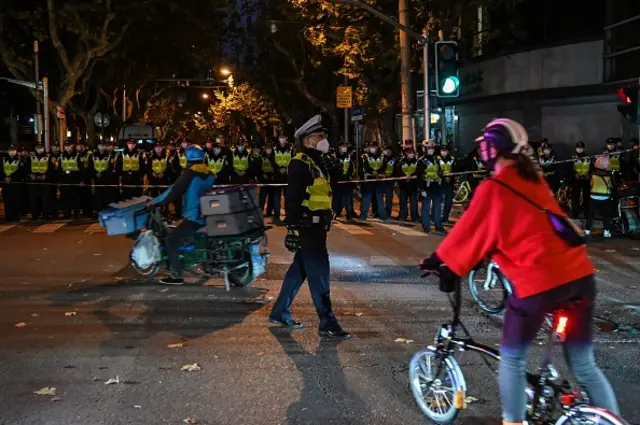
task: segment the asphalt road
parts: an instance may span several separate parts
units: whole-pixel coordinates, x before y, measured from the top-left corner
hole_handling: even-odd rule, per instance
[[[91,223],[10,227],[0,223],[0,394],[0,424],[275,424],[425,424],[408,388],[408,361],[420,347],[431,344],[437,328],[451,317],[448,302],[433,280],[419,280],[414,265],[437,246],[441,239],[401,225],[371,222],[366,226],[337,225],[330,234],[334,306],[343,326],[354,334],[354,339],[340,343],[321,341],[316,333],[317,321],[308,293],[303,287],[293,313],[307,328],[291,333],[269,327],[265,319],[291,257],[282,246],[284,228],[269,231],[271,259],[267,274],[251,287],[225,292],[221,280],[211,280],[207,286],[168,287],[137,281],[126,263],[131,240],[108,237]],[[594,241],[589,249],[596,265],[599,287],[597,314],[621,326],[621,332],[612,332],[610,322],[602,322],[596,333],[598,360],[616,390],[625,418],[631,423],[640,423],[638,396],[640,389],[640,336],[627,327],[640,328],[640,245],[623,240]],[[463,353],[458,357],[467,380],[470,396],[476,398],[456,423],[497,423],[499,409],[496,376],[475,354]],[[466,293],[462,319],[477,340],[495,346],[499,342],[500,318],[483,316]],[[54,386],[56,395],[34,395],[34,391]],[[198,363],[199,371],[181,371],[182,366]],[[532,360],[539,360],[540,346],[534,347]],[[556,361],[566,375],[559,349]],[[398,337],[416,341],[411,343],[394,342]]]

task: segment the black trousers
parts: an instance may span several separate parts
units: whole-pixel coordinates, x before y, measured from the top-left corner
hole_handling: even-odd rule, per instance
[[[47,219],[53,217],[53,205],[51,197],[51,186],[44,184],[32,184],[29,191],[30,197],[31,216],[34,221],[41,217]]]
[[[2,186],[5,217],[6,221],[19,221],[21,213],[21,190],[24,190],[25,185],[18,183],[3,183]]]
[[[590,190],[590,183],[589,179],[581,179],[579,180],[574,180],[571,185],[571,212],[572,218],[577,219],[581,209],[584,211],[585,219],[589,214]]]
[[[113,190],[114,188],[102,185],[110,185],[109,177],[104,177],[104,175],[100,178],[96,177],[94,181],[95,186],[93,196],[93,206],[96,212],[99,212],[106,209],[110,203],[114,202],[113,198],[114,198]]]
[[[66,181],[61,183],[60,190],[60,202],[62,214],[64,218],[70,218],[73,212],[74,218],[79,218],[81,207],[81,196],[80,187],[70,182]],[[68,183],[72,185],[64,185]]]
[[[122,177],[122,198],[126,200],[131,198],[138,197],[142,196],[143,191],[142,182],[143,184],[142,173],[131,173],[125,172]],[[126,186],[134,186],[132,187],[124,187]]]
[[[585,229],[590,231],[596,214],[600,212],[603,222],[603,226],[604,230],[611,230],[611,220],[613,216],[614,212],[614,202],[612,199],[602,200],[590,199],[590,207],[588,216],[587,216]]]
[[[169,232],[165,240],[165,245],[167,252],[170,273],[171,277],[179,279],[182,278],[182,269],[179,252],[179,246],[187,239],[194,235],[202,226],[201,224],[196,222],[184,219],[179,226]]]

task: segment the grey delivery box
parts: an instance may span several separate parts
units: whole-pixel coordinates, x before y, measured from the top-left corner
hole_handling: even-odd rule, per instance
[[[258,208],[257,190],[256,186],[232,186],[223,188],[215,189],[201,196],[200,199],[201,212],[203,216],[214,216],[228,214],[233,214],[242,211]]]
[[[261,211],[257,209],[251,209],[230,214],[214,215],[210,215],[206,217],[206,233],[210,236],[230,236],[243,234],[261,227],[263,222]]]

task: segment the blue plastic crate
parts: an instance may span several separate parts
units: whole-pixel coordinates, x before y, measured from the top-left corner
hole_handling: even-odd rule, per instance
[[[125,235],[145,228],[147,224],[149,216],[149,212],[145,210],[145,201],[122,208],[112,207],[108,209],[104,210],[99,213],[99,220],[101,227],[105,228],[106,232],[109,236],[121,235]]]

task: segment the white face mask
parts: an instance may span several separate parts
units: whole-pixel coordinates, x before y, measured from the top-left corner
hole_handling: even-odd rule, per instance
[[[182,143],[181,146],[184,150],[185,149],[190,145],[187,143]]]
[[[38,148],[34,151],[39,155],[41,155],[44,151],[44,149],[42,148]]]
[[[427,155],[432,155],[436,152],[435,151],[434,149],[427,149]]]
[[[265,149],[265,153],[268,155],[271,155],[272,151],[272,149]]]
[[[67,146],[66,145],[65,150],[67,153],[71,153],[73,150],[73,146]]]
[[[12,156],[16,156],[17,154],[17,150],[13,150],[9,152],[9,155]]]
[[[239,152],[243,152],[244,150],[244,145],[239,145],[238,144],[237,149]]]
[[[105,151],[105,146],[103,145],[98,145],[98,150],[101,154],[102,153]]]
[[[221,148],[215,147],[217,148],[213,148],[213,152],[215,155],[219,155],[221,151]]]
[[[327,139],[326,138],[321,140],[320,140],[316,146],[316,150],[321,151],[319,152],[325,153],[329,152],[330,146],[330,145]]]
[[[159,156],[161,156],[163,152],[163,148],[162,148],[159,147],[154,149],[155,153]]]
[[[345,153],[347,152],[347,148],[345,147],[341,147],[340,150],[341,153]]]
[[[582,148],[576,148],[576,152],[579,154],[582,154],[584,151],[584,149]]]
[[[545,150],[543,151],[544,155],[550,155],[551,153],[551,151],[549,150]]]
[[[407,156],[408,159],[413,159],[415,156],[415,154],[413,153],[408,153]]]
[[[371,154],[375,154],[377,152],[377,148],[370,148],[369,151]]]

